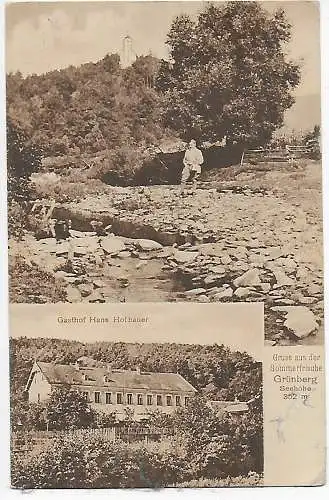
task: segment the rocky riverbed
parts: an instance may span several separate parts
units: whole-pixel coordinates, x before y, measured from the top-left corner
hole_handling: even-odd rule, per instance
[[[263,174],[261,184],[258,177],[222,182],[203,182],[196,187],[162,186],[119,188],[109,187],[107,193],[80,201],[55,207],[56,218],[72,219],[71,238],[60,242],[50,238],[38,240],[28,234],[22,244],[27,258],[50,271],[66,283],[68,302],[155,301],[195,301],[199,302],[252,301],[264,301],[266,334],[267,342],[286,344],[293,342],[318,343],[323,336],[323,312],[321,199],[319,191],[314,185],[315,165],[289,175],[289,186],[280,187],[272,172]],[[95,220],[103,226],[103,235],[99,236],[93,231]],[[266,183],[266,175],[272,181]],[[16,253],[24,251],[16,247]]]

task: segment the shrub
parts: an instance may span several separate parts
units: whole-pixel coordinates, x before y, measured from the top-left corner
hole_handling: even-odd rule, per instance
[[[32,460],[12,458],[12,486],[19,488],[119,488],[151,488],[168,486],[184,479],[182,462],[173,450],[163,451],[159,448],[150,452],[144,445],[139,447],[122,444],[115,444],[99,439],[83,439],[68,437],[58,439]]]
[[[15,256],[10,259],[9,266],[9,292],[10,302],[15,303],[31,303],[60,302],[66,300],[66,292],[63,286],[51,274],[46,272],[34,263],[28,264],[23,257]]]

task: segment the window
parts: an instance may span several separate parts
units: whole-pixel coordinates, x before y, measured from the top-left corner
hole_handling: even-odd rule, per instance
[[[139,405],[143,405],[143,398],[142,394],[138,394],[137,397],[137,404]]]
[[[162,397],[161,395],[157,395],[157,406],[162,406]]]
[[[153,399],[152,395],[147,395],[147,405],[149,406],[153,404]]]
[[[181,406],[181,398],[180,396],[176,396],[175,399],[176,406]]]
[[[132,405],[133,403],[133,399],[132,394],[127,394],[127,403],[128,405]]]
[[[88,391],[83,391],[82,394],[84,398],[88,401],[89,399],[89,395]]]
[[[106,404],[111,404],[111,393],[107,392],[106,393]]]
[[[172,396],[170,395],[169,394],[166,398],[166,402],[167,406],[172,406]]]
[[[185,397],[185,406],[187,406],[189,402],[189,397]]]
[[[123,403],[122,398],[122,393],[117,393],[117,404],[121,404]]]
[[[99,403],[101,402],[100,399],[100,391],[99,393],[98,391],[94,393],[95,403]]]

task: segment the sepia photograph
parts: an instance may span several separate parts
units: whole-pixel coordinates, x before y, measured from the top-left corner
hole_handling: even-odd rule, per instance
[[[16,304],[146,302],[263,302],[265,307],[265,338],[268,345],[323,344],[323,292],[319,6],[317,2],[298,1],[238,2],[121,2],[50,2],[13,3],[6,6],[7,157],[10,302]]]
[[[16,322],[10,340],[11,398],[11,487],[22,489],[69,488],[132,488],[262,486],[264,466],[263,439],[263,377],[262,362],[263,336],[263,311],[257,304],[207,304],[208,324],[203,328],[204,319],[200,311],[203,305],[153,304],[147,325],[132,334],[124,325],[117,329],[92,327],[93,335],[71,317],[68,327],[59,329],[56,337],[53,330],[44,328],[44,321],[52,322],[51,315],[42,313],[47,306],[42,306],[40,327],[28,332]],[[156,320],[169,309],[173,309],[173,319],[159,327]],[[116,323],[117,316],[108,311],[109,322]],[[29,306],[29,315],[33,309],[36,316],[41,306]]]

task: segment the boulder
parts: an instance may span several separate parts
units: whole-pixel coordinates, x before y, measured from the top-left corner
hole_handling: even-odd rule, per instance
[[[278,288],[284,286],[291,286],[295,284],[294,280],[285,274],[285,272],[281,269],[273,267],[271,270],[275,277],[276,281],[276,283],[273,288]]]
[[[206,303],[210,302],[209,296],[208,298],[207,295],[203,294],[197,297],[197,301],[202,303]]]
[[[159,250],[163,248],[163,246],[159,243],[153,240],[145,239],[138,239],[135,244],[140,250],[146,251]]]
[[[198,252],[181,251],[177,250],[176,250],[173,255],[173,259],[178,263],[186,263],[191,262],[198,256]]]
[[[253,268],[247,271],[242,275],[234,280],[233,282],[236,287],[244,287],[261,285],[261,281],[259,276],[259,272],[258,270]]]
[[[106,302],[103,295],[102,294],[99,290],[94,290],[86,299],[87,301],[91,303],[102,303]]]
[[[227,254],[225,254],[221,256],[221,261],[223,265],[227,265],[231,263],[232,261],[231,257]]]
[[[203,288],[195,288],[197,289],[192,289],[185,292],[185,296],[188,297],[200,295],[205,293],[207,291]]]
[[[286,314],[284,325],[293,335],[299,338],[304,338],[318,330],[319,326],[314,315],[312,311],[305,306],[279,306],[271,308],[272,310]]]
[[[75,287],[71,286],[68,286],[66,291],[67,297],[67,301],[73,303],[81,302],[82,298],[80,291]]]
[[[322,287],[318,285],[313,283],[314,284],[310,284],[307,289],[309,295],[319,295],[323,293],[323,289]]]
[[[83,298],[89,295],[93,292],[93,285],[90,283],[83,283],[79,285],[78,284],[78,288]]]
[[[125,250],[125,245],[121,238],[114,236],[108,236],[110,237],[105,237],[101,238],[101,243],[100,241],[101,246],[106,253],[109,254],[116,254],[120,252]]]
[[[233,296],[233,292],[232,288],[227,288],[222,291],[217,293],[214,296],[213,294],[213,299],[216,301],[220,300],[224,298],[230,298]]]
[[[235,296],[239,298],[243,298],[248,297],[251,293],[252,292],[250,288],[246,287],[240,287],[235,290],[234,295]]]

